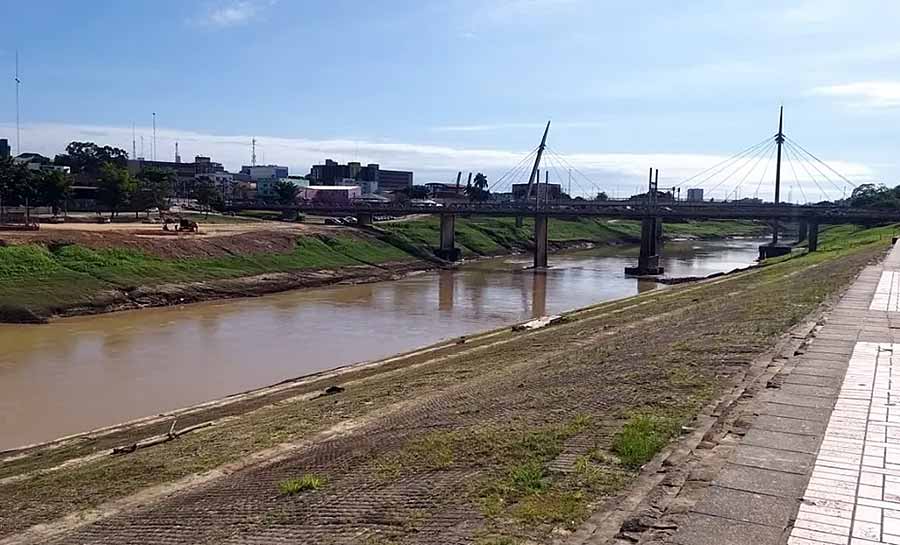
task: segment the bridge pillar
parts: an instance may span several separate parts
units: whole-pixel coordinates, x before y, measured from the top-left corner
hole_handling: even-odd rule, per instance
[[[440,214],[440,243],[439,247],[435,252],[436,256],[449,261],[457,261],[461,259],[461,250],[455,247],[455,214]]]
[[[372,225],[373,221],[372,214],[370,213],[365,213],[361,212],[357,214],[357,226],[368,226]]]
[[[814,220],[811,220],[808,225],[808,251],[813,252],[817,251],[818,243],[818,233],[819,229],[818,222]]]
[[[539,214],[535,215],[534,230],[534,268],[546,268],[548,265],[548,216]]]
[[[658,252],[661,245],[662,227],[662,222],[659,217],[644,217],[641,222],[641,241],[638,265],[637,267],[625,267],[625,274],[638,276],[653,275],[660,275],[664,273],[664,268],[659,265],[659,257]]]
[[[802,242],[807,240],[809,231],[809,223],[805,220],[800,220],[798,227],[798,242]]]
[[[524,224],[524,217],[522,216],[516,216],[515,219],[515,226],[518,227],[522,227]]]

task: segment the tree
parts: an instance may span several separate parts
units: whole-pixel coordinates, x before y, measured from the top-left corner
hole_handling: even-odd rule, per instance
[[[7,206],[26,206],[26,216],[30,216],[30,207],[36,196],[32,173],[24,164],[17,164],[10,158],[0,160],[0,219],[2,219],[3,212]]]
[[[853,207],[876,208],[900,208],[900,186],[890,189],[882,184],[876,184],[870,183],[860,185],[854,189],[849,199],[849,205]]]
[[[609,198],[606,192],[602,191],[600,191],[596,196],[594,200],[599,201],[605,201],[609,200]]]
[[[137,188],[137,182],[128,172],[126,168],[110,163],[105,163],[100,168],[98,182],[98,201],[110,211],[110,218],[115,217],[121,209],[127,205]]]
[[[156,208],[163,209],[168,208],[168,200],[172,195],[174,183],[174,175],[172,171],[150,167],[145,169],[137,176],[138,182],[138,190],[136,195],[139,206],[135,210],[146,210],[150,208]]]
[[[40,202],[44,205],[51,207],[54,215],[58,215],[60,209],[71,190],[72,184],[71,177],[68,173],[58,170],[43,171],[38,177],[37,184],[37,191]]]
[[[411,199],[426,199],[429,195],[428,188],[424,186],[418,185],[408,187],[405,191]]]
[[[280,180],[274,184],[273,188],[275,192],[278,203],[284,205],[295,204],[297,196],[299,192],[299,187],[292,182],[285,180]]]
[[[224,198],[221,192],[209,178],[199,178],[194,190],[194,197],[205,213],[208,217],[209,210],[212,209],[221,211],[224,207]]]
[[[109,146],[99,146],[92,142],[83,142],[73,141],[66,148],[66,153],[55,156],[54,163],[61,166],[69,166],[74,175],[85,175],[93,178],[100,177],[103,165],[110,163],[119,167],[127,167],[128,154],[125,150]]]
[[[479,172],[474,178],[473,183],[467,184],[466,193],[471,201],[487,201],[490,197],[490,193],[488,189],[488,181],[485,175]]]

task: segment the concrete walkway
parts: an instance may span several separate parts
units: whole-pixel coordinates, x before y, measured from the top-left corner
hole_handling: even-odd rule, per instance
[[[696,503],[668,542],[680,545],[818,545],[827,544],[866,545],[876,543],[900,544],[900,342],[900,244],[881,265],[867,267],[831,313],[807,350],[779,375],[780,386],[762,394],[752,412],[757,416],[739,445],[702,500]]]

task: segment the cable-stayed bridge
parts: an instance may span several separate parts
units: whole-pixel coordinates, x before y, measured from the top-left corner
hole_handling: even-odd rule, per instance
[[[855,188],[856,184],[785,134],[781,111],[777,133],[665,189],[659,187],[659,171],[651,168],[647,192],[627,199],[574,199],[562,195],[561,184],[550,185],[550,172],[555,170],[555,178],[573,183],[582,195],[598,195],[602,190],[600,186],[547,144],[550,122],[546,126],[539,145],[487,188],[494,194],[518,186],[519,199],[460,202],[438,205],[413,201],[382,203],[357,201],[341,204],[311,202],[285,206],[271,205],[262,208],[316,214],[343,214],[356,216],[360,225],[369,225],[374,215],[435,214],[441,217],[440,243],[435,253],[444,260],[458,260],[462,254],[455,245],[455,219],[457,215],[534,217],[534,267],[547,267],[547,226],[549,218],[569,218],[590,216],[641,220],[642,224],[641,249],[638,266],[625,270],[634,275],[661,274],[659,259],[663,223],[667,220],[708,219],[751,219],[771,222],[773,227],[772,243],[760,247],[760,257],[771,257],[790,252],[790,247],[779,243],[779,222],[797,222],[800,226],[800,240],[808,240],[808,251],[817,251],[819,225],[842,223],[873,224],[900,221],[900,211],[849,207],[843,198]],[[258,204],[232,203],[229,209],[260,208]],[[785,183],[791,200],[796,194],[802,203],[782,201]],[[689,200],[680,199],[681,188],[694,190]],[[764,195],[770,186],[774,190],[768,195]]]

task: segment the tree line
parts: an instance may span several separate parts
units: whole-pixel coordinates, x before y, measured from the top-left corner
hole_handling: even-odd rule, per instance
[[[54,215],[59,214],[72,192],[73,185],[77,184],[97,186],[96,199],[99,210],[107,211],[112,218],[125,211],[140,212],[153,208],[166,209],[174,193],[175,175],[172,171],[147,167],[134,176],[127,169],[127,151],[109,146],[99,146],[92,142],[82,142],[74,141],[67,146],[64,154],[58,154],[51,162],[52,166],[69,167],[69,172],[55,169],[30,169],[25,162],[17,162],[12,158],[0,159],[0,214],[7,207],[27,207],[44,206],[52,209]],[[193,189],[193,196],[201,206],[207,209],[220,209],[224,207],[224,198],[221,192],[209,178],[198,180]]]

